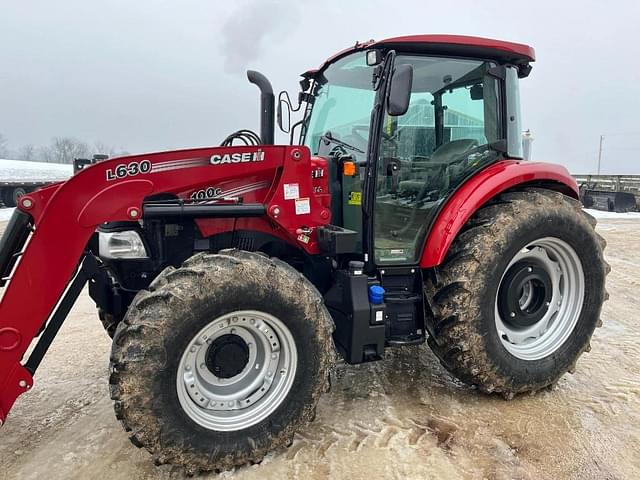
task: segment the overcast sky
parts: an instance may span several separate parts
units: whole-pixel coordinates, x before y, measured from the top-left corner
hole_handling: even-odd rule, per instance
[[[326,57],[360,40],[418,33],[451,33],[484,36],[532,44],[538,56],[530,77],[522,82],[523,127],[533,130],[533,159],[563,163],[575,173],[596,171],[599,136],[605,134],[602,173],[640,173],[640,1],[547,1],[523,2],[492,0],[443,2],[386,0],[292,1],[228,1],[90,0],[24,1],[0,0],[0,130],[14,150],[25,144],[45,145],[55,136],[72,136],[90,142],[97,140],[134,152],[216,145],[230,132],[240,128],[258,129],[258,90],[247,82],[243,72],[248,68],[259,69],[271,79],[275,90],[287,89],[295,94],[299,73],[320,64]]]

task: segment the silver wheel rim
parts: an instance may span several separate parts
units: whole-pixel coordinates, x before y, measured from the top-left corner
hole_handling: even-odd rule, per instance
[[[542,359],[556,352],[568,339],[576,326],[582,310],[585,288],[584,274],[581,262],[574,249],[566,242],[554,237],[545,237],[530,243],[518,252],[509,263],[502,276],[495,303],[495,325],[503,346],[515,357],[530,361]],[[526,281],[526,272],[523,272],[524,284],[514,295],[517,300],[516,306],[508,309],[504,308],[502,298],[505,279],[512,269],[528,269],[527,265],[531,265],[535,272],[542,272],[545,282],[534,280]],[[541,305],[536,311],[541,318],[529,325],[515,324],[515,320],[523,318],[537,301]],[[544,301],[540,301],[541,290],[545,292]]]
[[[295,376],[297,364],[297,352],[294,338],[285,324],[277,318],[264,312],[247,310],[233,312],[216,318],[196,334],[189,343],[181,358],[178,368],[176,383],[179,402],[185,413],[194,421],[207,429],[219,431],[236,431],[255,425],[266,418],[284,401],[290,390]],[[239,373],[227,378],[214,374],[218,367],[211,369],[211,348],[217,348],[217,342],[228,340],[242,348],[248,358],[245,365]]]

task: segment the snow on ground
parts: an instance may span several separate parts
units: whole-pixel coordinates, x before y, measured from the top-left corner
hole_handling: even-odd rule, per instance
[[[42,182],[46,181],[51,182],[65,180],[73,175],[73,165],[65,164],[48,163],[0,159],[0,182],[6,181],[7,182]]]
[[[611,298],[603,305],[602,328],[595,329],[590,352],[580,356],[575,374],[562,377],[555,388],[505,401],[500,395],[487,396],[452,379],[425,345],[387,350],[383,361],[356,365],[340,364],[331,375],[331,390],[320,398],[315,421],[298,432],[291,446],[269,454],[262,463],[238,468],[222,474],[197,475],[196,480],[365,479],[520,479],[524,480],[619,479],[640,479],[640,324],[637,313],[640,309],[640,260],[637,255],[640,233],[639,221],[609,220],[601,223],[615,226],[607,230],[598,227],[608,243],[606,251],[612,270],[606,281]],[[108,388],[108,361],[111,344],[98,319],[93,301],[84,289],[39,368],[33,390],[20,397],[0,432],[0,478],[67,480],[106,478],[110,480],[149,479],[170,480],[183,478],[179,468],[155,465],[147,450],[135,448],[115,416]],[[34,292],[26,301],[43,292]]]
[[[14,210],[14,208],[0,208],[0,222],[4,222],[9,220]]]
[[[640,220],[640,212],[631,212],[623,213],[602,211],[593,209],[584,209],[584,211],[588,213],[597,219],[636,219]]]

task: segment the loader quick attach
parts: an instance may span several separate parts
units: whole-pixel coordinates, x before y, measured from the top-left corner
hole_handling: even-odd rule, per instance
[[[31,388],[39,365],[85,283],[107,333],[113,338],[109,382],[116,415],[136,446],[144,446],[157,462],[181,465],[189,472],[226,469],[260,460],[267,452],[290,443],[295,432],[313,419],[319,395],[328,388],[336,352],[352,364],[384,359],[386,349],[427,343],[448,371],[483,392],[511,396],[538,390],[557,381],[588,347],[606,296],[602,239],[594,232],[595,221],[581,211],[575,182],[562,166],[523,161],[517,83],[530,73],[535,52],[525,45],[473,37],[420,34],[355,45],[302,75],[299,111],[305,112],[291,133],[291,145],[274,145],[274,95],[269,81],[256,71],[247,76],[261,90],[261,132],[242,130],[229,135],[220,146],[78,162],[82,169],[68,181],[45,187],[23,196],[0,241],[0,272],[4,289],[0,310],[0,421],[5,422],[15,400]],[[283,129],[292,105],[283,94],[277,115]]]

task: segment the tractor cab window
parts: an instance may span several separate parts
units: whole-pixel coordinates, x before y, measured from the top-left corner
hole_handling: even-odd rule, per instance
[[[498,81],[488,73],[492,63],[474,60],[398,55],[396,64],[412,64],[414,73],[410,104],[407,113],[399,117],[385,116],[379,153],[374,220],[375,261],[379,264],[418,263],[430,223],[442,202],[466,179],[473,173],[495,159],[498,155],[488,147],[502,137],[498,104]]]
[[[370,117],[375,95],[372,85],[373,67],[367,66],[365,52],[358,52],[337,61],[326,69],[316,81],[314,104],[306,111],[304,134],[304,144],[310,148],[312,154],[318,154],[322,137],[328,134],[337,141],[329,147],[339,146],[359,159],[364,160],[364,153],[367,149],[369,134]]]

